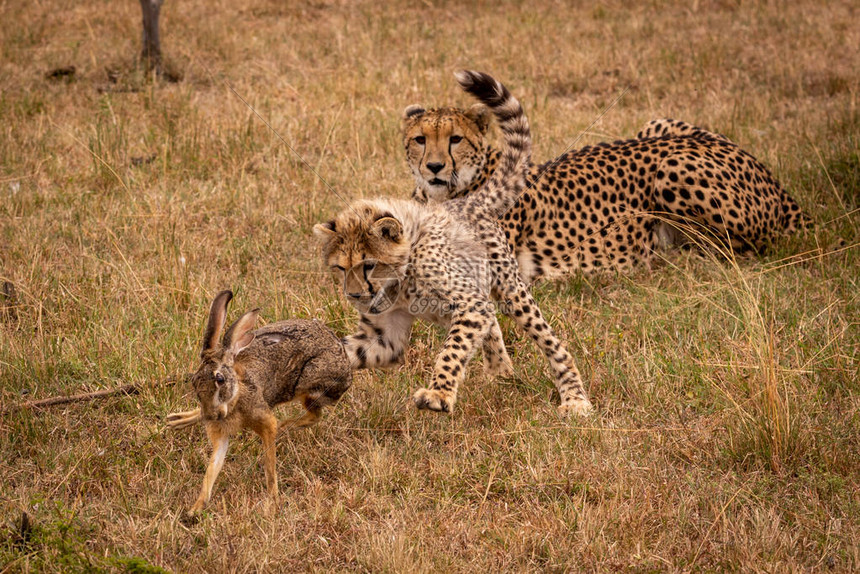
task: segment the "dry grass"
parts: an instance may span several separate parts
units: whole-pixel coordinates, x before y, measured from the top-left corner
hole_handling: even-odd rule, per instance
[[[136,2],[0,3],[0,278],[17,287],[17,307],[0,312],[0,400],[7,407],[28,399],[136,383],[153,383],[141,395],[38,412],[7,411],[0,420],[0,572],[82,570],[281,571],[665,571],[855,571],[860,568],[860,328],[860,151],[858,10],[855,3],[706,1],[630,8],[614,2],[569,7],[545,0],[500,8],[451,3],[277,2],[166,2],[162,22],[167,59],[183,76],[181,83],[152,83],[133,69],[140,15]],[[340,197],[406,196],[411,185],[398,139],[398,115],[407,104],[466,104],[450,73],[465,65],[492,71],[521,97],[533,122],[537,160],[554,156],[567,147],[631,135],[649,118],[670,116],[719,129],[767,163],[820,225],[813,233],[786,240],[760,259],[673,252],[652,268],[624,276],[579,277],[535,288],[543,307],[576,356],[598,409],[592,418],[567,424],[557,421],[545,365],[533,346],[504,324],[518,375],[513,381],[485,381],[476,363],[453,417],[414,411],[408,395],[425,381],[439,334],[432,326],[418,328],[406,368],[361,374],[344,400],[316,427],[279,442],[280,500],[267,502],[256,437],[237,440],[203,521],[187,528],[178,519],[201,483],[207,451],[203,432],[166,433],[164,415],[194,405],[188,388],[157,383],[192,368],[210,295],[227,286],[237,290],[236,308],[262,305],[265,318],[319,317],[346,334],[356,319],[318,263],[310,227],[343,207]],[[24,510],[35,523],[27,542],[16,541],[12,531]],[[45,72],[69,64],[78,68],[72,81],[48,81]],[[306,160],[306,165],[246,107],[237,92]],[[574,139],[627,87],[626,95],[579,140]]]

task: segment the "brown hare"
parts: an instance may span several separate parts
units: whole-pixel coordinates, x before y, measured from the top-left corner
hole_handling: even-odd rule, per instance
[[[199,409],[167,415],[167,425],[172,428],[182,428],[203,420],[213,449],[199,496],[188,514],[192,516],[201,511],[210,498],[213,485],[224,463],[230,437],[241,429],[251,429],[262,438],[264,450],[264,465],[268,491],[271,496],[277,495],[275,436],[279,429],[313,425],[319,418],[322,407],[334,404],[351,385],[352,375],[349,362],[340,340],[326,327],[316,321],[302,320],[281,321],[254,330],[259,308],[247,312],[228,328],[220,343],[219,336],[225,324],[228,304],[233,295],[230,290],[219,292],[212,303],[204,337],[200,365],[190,378],[200,403]],[[272,411],[274,406],[300,400],[307,411],[303,416],[279,423]]]

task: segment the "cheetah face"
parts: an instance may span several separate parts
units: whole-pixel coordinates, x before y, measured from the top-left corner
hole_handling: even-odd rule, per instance
[[[413,105],[406,108],[402,122],[403,139],[408,163],[417,184],[431,201],[443,201],[469,186],[482,169],[486,160],[486,149],[485,136],[491,117],[489,110],[480,103],[464,111],[454,108],[445,108],[426,110],[419,106]]]
[[[334,220],[316,225],[313,232],[323,240],[323,259],[335,277],[342,285],[344,296],[359,311],[366,314],[378,314],[386,312],[398,303],[406,271],[410,249],[408,239],[404,237],[402,223],[389,213],[376,209],[372,204],[359,202],[337,216]]]

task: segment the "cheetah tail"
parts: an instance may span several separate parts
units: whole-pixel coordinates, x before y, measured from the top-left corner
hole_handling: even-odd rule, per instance
[[[487,74],[474,71],[465,70],[456,73],[455,77],[463,89],[488,106],[495,116],[502,132],[504,141],[500,163],[487,184],[482,190],[470,196],[469,207],[482,215],[495,218],[499,218],[513,206],[525,188],[527,171],[531,160],[531,138],[529,122],[520,103],[505,86]]]

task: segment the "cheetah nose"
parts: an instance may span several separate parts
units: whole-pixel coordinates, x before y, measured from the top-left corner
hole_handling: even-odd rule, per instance
[[[431,163],[427,163],[426,166],[433,174],[437,174],[443,169],[444,165],[444,163],[440,163],[432,162]]]

